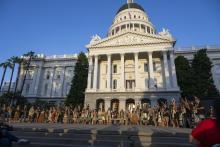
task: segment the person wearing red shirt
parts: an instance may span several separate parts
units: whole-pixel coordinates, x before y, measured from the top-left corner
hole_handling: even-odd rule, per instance
[[[211,147],[215,145],[220,144],[220,100],[216,100],[214,103],[215,114],[215,118],[210,118],[203,121],[199,123],[195,129],[192,132],[190,136],[190,142],[198,147]]]

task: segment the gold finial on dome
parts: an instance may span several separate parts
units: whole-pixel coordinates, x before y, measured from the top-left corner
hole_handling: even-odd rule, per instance
[[[127,0],[127,2],[128,4],[133,3],[133,0]]]

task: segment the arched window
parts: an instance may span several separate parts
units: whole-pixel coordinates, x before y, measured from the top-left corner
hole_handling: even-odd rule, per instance
[[[136,15],[134,15],[134,18],[136,18]]]
[[[112,35],[114,35],[114,29],[112,32]]]
[[[147,32],[150,33],[150,28],[151,27],[147,26]]]
[[[135,100],[130,98],[131,99],[127,99],[126,102],[126,110],[130,111],[131,113],[135,108]]]
[[[153,34],[153,29],[151,27],[151,34]]]
[[[113,80],[113,89],[117,89],[117,80]]]
[[[124,16],[125,21],[126,20],[126,16]]]
[[[99,99],[97,100],[96,101],[96,108],[99,112],[100,109],[102,112],[105,110],[105,101],[103,99]]]
[[[111,102],[111,110],[113,111],[117,111],[118,113],[119,109],[119,100],[117,99],[112,99]]]

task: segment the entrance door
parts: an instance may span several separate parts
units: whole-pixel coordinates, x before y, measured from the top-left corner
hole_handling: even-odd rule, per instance
[[[127,99],[126,102],[126,110],[129,110],[127,111],[132,112],[135,108],[135,100],[133,99]]]
[[[119,100],[118,99],[115,99],[111,100],[111,110],[114,111],[118,112],[119,110]]]

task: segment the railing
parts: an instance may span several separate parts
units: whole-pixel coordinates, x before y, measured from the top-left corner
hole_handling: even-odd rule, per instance
[[[175,51],[196,51],[202,49],[206,49],[211,50],[220,49],[220,45],[208,45],[204,46],[197,46],[187,47],[183,47],[175,48]]]
[[[46,56],[45,59],[57,59],[70,58],[77,58],[78,55],[76,54],[73,54],[69,55],[56,55],[50,56]]]

